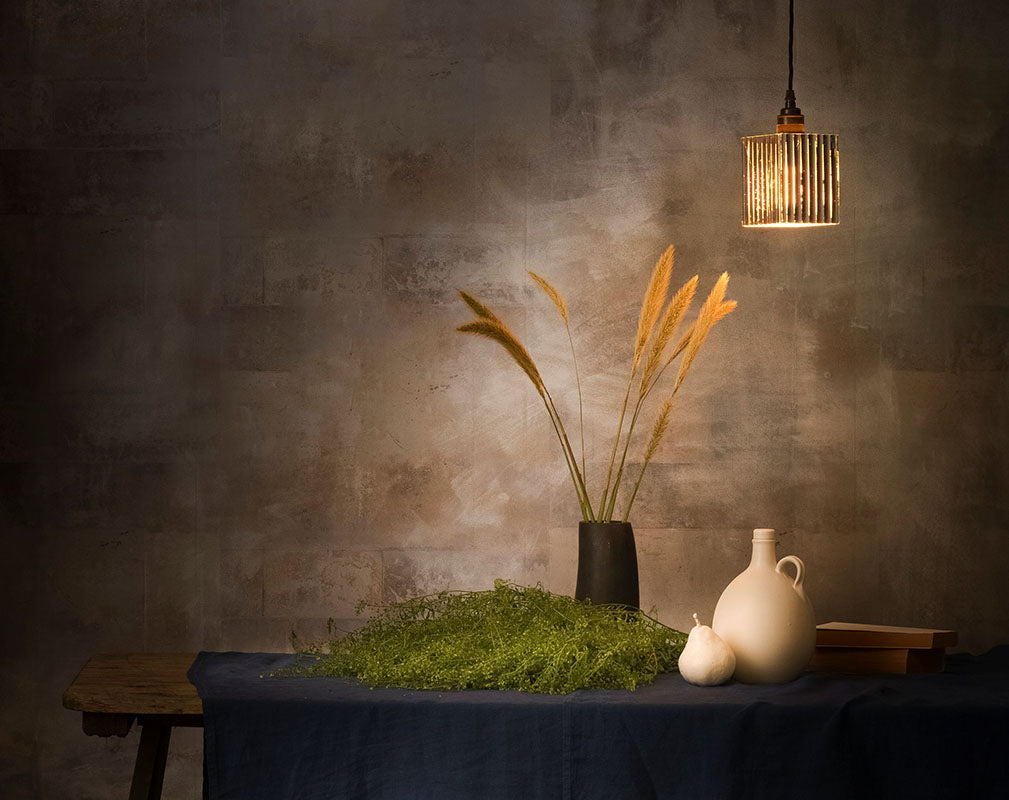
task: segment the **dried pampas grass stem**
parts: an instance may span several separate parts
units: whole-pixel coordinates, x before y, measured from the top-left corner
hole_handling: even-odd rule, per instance
[[[547,280],[532,271],[528,271],[529,276],[537,284],[556,306],[566,326],[569,322],[567,307],[563,297],[558,290],[551,285]]]
[[[482,303],[464,291],[459,290],[459,295],[463,300],[479,318],[485,319],[503,325],[500,319],[495,315]]]
[[[545,279],[532,271],[528,271],[529,276],[543,291],[549,297],[556,307],[563,321],[569,342],[575,374],[579,405],[579,424],[581,453],[582,475],[586,475],[585,460],[584,420],[582,394],[578,364],[570,328],[566,302],[560,292]]]
[[[457,331],[487,338],[500,344],[530,379],[543,401],[563,451],[584,518],[591,519],[595,517],[586,491],[583,473],[579,468],[557,409],[533,360],[526,349],[505,324],[480,302],[465,293],[459,292],[464,300],[481,318],[458,327]],[[482,310],[482,315],[477,309]]]
[[[664,403],[653,427],[652,433],[647,446],[645,456],[637,479],[634,486],[624,514],[624,520],[628,518],[646,469],[654,456],[668,428],[673,401],[673,397],[671,395]]]
[[[694,361],[704,340],[719,318],[719,311],[723,301],[729,279],[728,272],[723,272],[699,311],[698,317],[695,322],[691,336],[684,350],[677,376],[674,383],[673,392],[675,393],[681,385]]]
[[[509,354],[528,376],[541,396],[544,394],[544,385],[539,372],[531,357],[524,347],[505,325],[495,318],[486,318],[458,326],[457,331],[483,337],[498,342]]]
[[[674,248],[671,244],[659,259],[655,266],[647,288],[640,312],[633,361],[632,372],[636,370],[648,339],[665,303],[673,265],[674,253]]]
[[[671,244],[658,260],[653,270],[640,310],[631,370],[613,445],[600,507],[604,512],[604,522],[606,518],[605,508],[612,508],[619,487],[620,469],[614,481],[613,473],[631,391],[642,354],[665,304],[674,260],[674,248]]]
[[[668,305],[659,324],[659,331],[652,343],[642,376],[640,393],[643,394],[655,375],[660,366],[665,350],[679,326],[686,311],[693,299],[699,277],[695,275],[680,288]]]

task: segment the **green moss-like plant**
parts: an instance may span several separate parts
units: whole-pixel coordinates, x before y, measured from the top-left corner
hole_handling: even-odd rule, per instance
[[[687,636],[638,611],[614,606],[596,605],[498,579],[492,590],[472,592],[444,592],[379,607],[378,612],[365,626],[341,638],[302,647],[292,635],[298,657],[294,666],[275,674],[287,676],[350,676],[372,686],[424,689],[496,689],[559,694],[581,689],[630,689],[652,682],[657,674],[674,670]]]

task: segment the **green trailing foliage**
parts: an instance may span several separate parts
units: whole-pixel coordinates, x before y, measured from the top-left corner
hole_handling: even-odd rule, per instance
[[[471,592],[445,592],[382,606],[364,627],[331,641],[303,646],[291,635],[298,656],[293,667],[275,674],[287,676],[339,676],[356,678],[371,686],[445,690],[460,689],[496,689],[559,694],[581,689],[630,689],[652,682],[658,673],[673,671],[688,637],[641,612],[616,606],[596,605],[498,579],[491,590]]]

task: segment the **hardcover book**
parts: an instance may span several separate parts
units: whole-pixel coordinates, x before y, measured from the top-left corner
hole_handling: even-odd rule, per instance
[[[813,671],[858,674],[886,674],[937,673],[942,671],[945,652],[944,648],[919,649],[907,648],[823,647],[817,647],[808,668]]]
[[[842,622],[831,622],[817,626],[816,647],[869,648],[894,648],[929,649],[955,646],[957,642],[957,632],[950,630],[904,627]]]

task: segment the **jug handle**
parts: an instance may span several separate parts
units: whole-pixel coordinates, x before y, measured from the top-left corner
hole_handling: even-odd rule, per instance
[[[805,572],[804,565],[801,559],[793,555],[789,555],[780,559],[775,567],[776,572],[783,574],[787,577],[783,570],[783,566],[787,563],[793,564],[796,569],[796,574],[793,583],[793,588],[801,592],[801,588]]]

